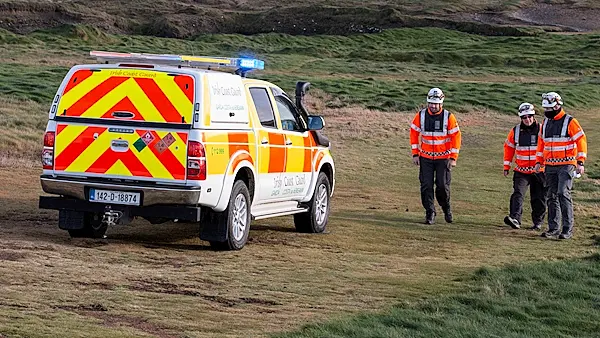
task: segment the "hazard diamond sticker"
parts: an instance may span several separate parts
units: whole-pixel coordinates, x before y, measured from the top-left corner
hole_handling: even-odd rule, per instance
[[[142,138],[139,138],[133,145],[138,152],[141,152],[146,146],[146,144]]]
[[[150,145],[155,139],[155,138],[150,131],[148,131],[141,137],[143,141],[146,145]]]
[[[169,147],[175,142],[175,140],[174,136],[170,133],[168,133],[165,137],[164,136],[162,140],[168,148]]]
[[[160,153],[164,152],[168,147],[165,143],[164,140],[160,140],[162,141],[157,142],[154,146],[155,149]]]

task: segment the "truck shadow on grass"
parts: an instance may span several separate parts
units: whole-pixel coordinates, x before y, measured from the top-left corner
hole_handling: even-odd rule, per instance
[[[128,225],[118,225],[109,227],[105,238],[94,239],[90,238],[71,238],[68,232],[58,228],[58,215],[50,212],[29,209],[25,212],[13,211],[0,222],[0,234],[2,229],[10,229],[16,236],[6,233],[3,237],[7,239],[25,239],[59,245],[93,248],[111,245],[112,246],[135,245],[150,249],[166,249],[171,250],[194,251],[212,250],[209,243],[199,239],[200,224],[194,223],[177,223],[169,222],[162,224],[152,224],[142,219],[137,219]],[[268,222],[252,223],[249,242],[260,243],[286,243],[296,230],[291,219],[281,219]]]

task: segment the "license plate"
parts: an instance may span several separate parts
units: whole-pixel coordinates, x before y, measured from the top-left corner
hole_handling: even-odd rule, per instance
[[[117,191],[94,189],[90,189],[90,196],[89,200],[92,202],[110,203],[119,204],[129,205],[133,205],[140,206],[140,193],[125,192],[121,191]]]

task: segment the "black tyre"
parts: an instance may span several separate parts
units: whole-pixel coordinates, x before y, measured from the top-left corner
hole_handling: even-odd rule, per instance
[[[227,225],[227,240],[224,242],[219,242],[211,241],[210,243],[212,248],[224,250],[238,250],[244,247],[248,239],[251,221],[250,204],[251,206],[249,190],[243,181],[239,180],[234,183],[228,206],[226,210],[221,213],[220,212],[218,217],[224,217]]]
[[[73,238],[104,238],[108,227],[108,225],[102,222],[102,218],[100,214],[90,213],[85,213],[83,220],[83,229],[68,229],[69,235]]]
[[[312,199],[309,202],[309,209],[307,213],[294,214],[294,223],[297,231],[305,233],[321,233],[325,231],[328,220],[330,209],[330,205],[331,185],[325,173],[321,172],[318,177]]]

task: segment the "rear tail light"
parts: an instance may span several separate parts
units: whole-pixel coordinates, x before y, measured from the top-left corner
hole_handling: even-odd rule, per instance
[[[55,138],[55,131],[47,131],[44,136],[44,147],[42,151],[41,157],[43,169],[53,169],[54,152]]]
[[[46,132],[44,136],[44,147],[54,147],[55,139],[55,132],[51,131],[47,132]]]
[[[205,150],[203,144],[199,142],[195,141],[188,141],[188,146],[187,177],[188,180],[206,180],[206,165]]]

